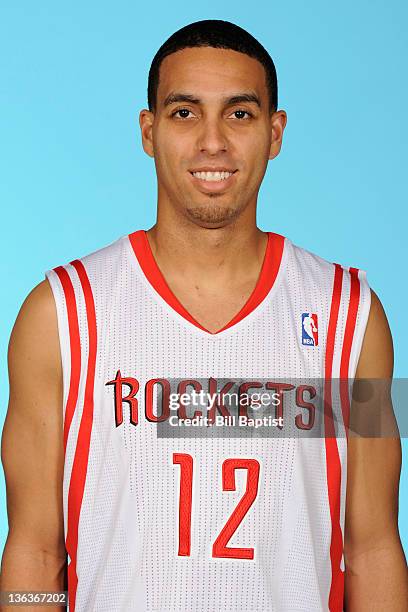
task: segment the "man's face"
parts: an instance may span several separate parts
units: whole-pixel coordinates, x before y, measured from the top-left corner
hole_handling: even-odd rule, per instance
[[[142,111],[140,117],[144,149],[150,155],[154,156],[158,180],[159,206],[172,206],[176,211],[202,227],[222,227],[233,221],[249,206],[255,207],[258,190],[266,170],[268,160],[279,153],[286,116],[283,110],[270,115],[268,93],[264,68],[257,60],[236,51],[204,47],[183,49],[166,57],[161,63],[156,112]]]

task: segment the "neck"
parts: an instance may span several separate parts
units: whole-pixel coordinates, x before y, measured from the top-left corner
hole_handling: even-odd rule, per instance
[[[221,288],[225,290],[257,279],[264,259],[268,237],[266,233],[260,230],[255,224],[234,223],[224,227],[214,229],[204,228],[194,224],[180,227],[160,223],[159,218],[157,223],[147,231],[147,235],[154,257],[165,278],[171,282],[180,282],[197,287],[198,282],[201,289],[215,290]]]

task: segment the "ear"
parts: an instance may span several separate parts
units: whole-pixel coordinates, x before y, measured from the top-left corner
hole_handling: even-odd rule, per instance
[[[154,148],[152,132],[153,125],[154,119],[154,114],[150,111],[144,108],[139,115],[139,123],[141,131],[142,141],[142,145],[144,150],[150,157],[154,157]]]
[[[285,111],[281,110],[274,112],[271,118],[271,144],[269,154],[269,159],[273,159],[279,154],[282,144],[283,133],[286,126],[287,120],[287,115]]]

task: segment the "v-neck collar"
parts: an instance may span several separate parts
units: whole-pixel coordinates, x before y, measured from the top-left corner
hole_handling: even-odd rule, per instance
[[[274,284],[281,265],[285,239],[282,235],[268,231],[268,240],[260,273],[255,287],[248,299],[240,310],[226,325],[216,332],[209,331],[194,318],[181,303],[169,287],[155,259],[147,237],[147,230],[138,230],[128,235],[129,240],[141,269],[146,278],[154,289],[171,308],[190,323],[211,336],[216,336],[225,330],[232,327],[242,320],[257,308],[270,292]]]

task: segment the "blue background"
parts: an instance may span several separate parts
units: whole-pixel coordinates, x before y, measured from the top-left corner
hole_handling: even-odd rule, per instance
[[[260,191],[258,225],[286,235],[296,243],[327,259],[367,270],[369,282],[383,302],[395,340],[395,376],[408,376],[408,328],[404,314],[408,300],[405,268],[407,252],[407,214],[406,165],[408,89],[406,77],[408,4],[404,1],[347,0],[340,3],[264,0],[253,3],[209,0],[204,11],[190,3],[159,2],[142,5],[130,1],[57,3],[44,0],[36,3],[25,1],[3,4],[0,31],[0,125],[0,196],[3,226],[0,258],[2,317],[0,341],[0,424],[4,418],[8,400],[7,347],[12,325],[26,294],[43,279],[45,270],[91,252],[136,229],[149,227],[155,222],[156,184],[153,160],[143,153],[138,124],[138,111],[145,106],[148,69],[156,50],[173,31],[192,21],[207,18],[229,19],[250,31],[268,49],[276,64],[279,83],[279,106],[288,112],[288,123],[280,156],[271,162]],[[408,443],[404,438],[404,460],[400,490],[400,531],[404,546],[408,551]],[[4,477],[0,470],[1,551],[7,534]]]

